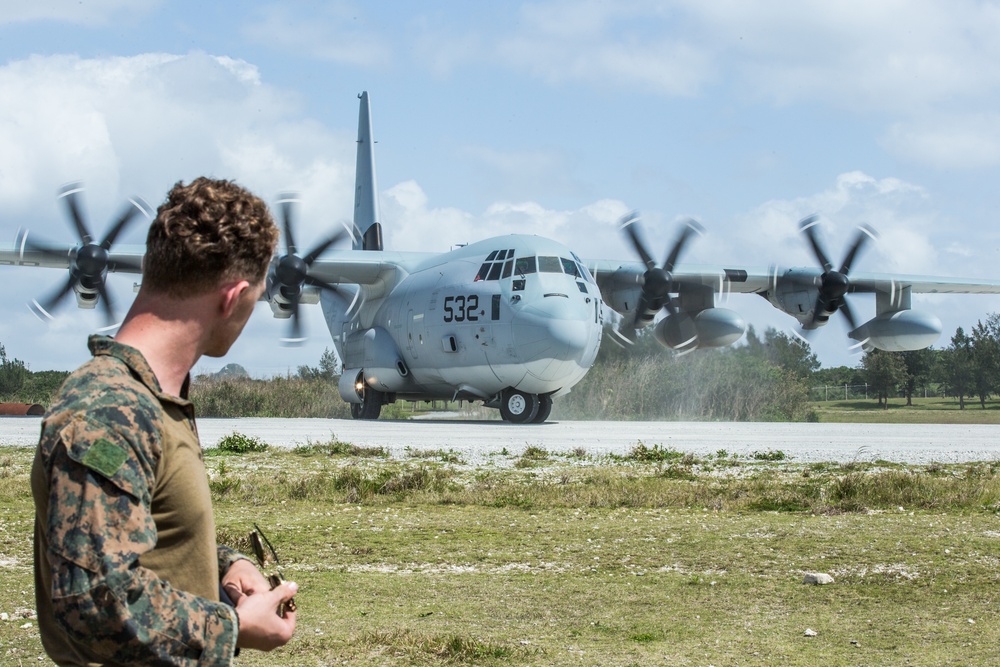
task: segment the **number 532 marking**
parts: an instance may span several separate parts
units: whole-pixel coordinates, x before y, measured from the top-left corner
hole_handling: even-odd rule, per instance
[[[468,296],[462,295],[445,297],[443,304],[444,312],[443,322],[449,322],[478,321],[479,317],[478,311],[479,307],[479,302],[478,295],[473,294]]]

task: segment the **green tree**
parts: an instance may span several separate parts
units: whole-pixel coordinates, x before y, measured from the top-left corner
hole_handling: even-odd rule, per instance
[[[30,376],[30,372],[24,362],[15,358],[8,358],[5,348],[0,343],[0,396],[5,400],[11,399],[22,387]]]
[[[338,360],[334,351],[327,347],[321,356],[317,367],[313,367],[306,365],[299,366],[296,373],[297,377],[306,380],[318,380],[331,381],[340,375]]]
[[[952,338],[950,347],[942,352],[940,367],[941,378],[948,388],[949,392],[958,397],[960,402],[960,409],[965,409],[964,397],[972,395],[973,375],[972,339],[966,335],[963,329],[959,327]]]
[[[896,391],[898,386],[905,381],[906,373],[904,362],[899,354],[876,349],[872,349],[865,354],[862,364],[865,371],[869,387],[875,391],[878,400],[878,404],[887,409],[889,396]]]
[[[912,406],[912,397],[917,388],[926,386],[931,377],[936,357],[934,351],[927,349],[919,349],[900,353],[905,369],[905,378],[903,382],[903,390],[906,397],[906,406]]]
[[[765,332],[762,344],[759,348],[748,345],[748,351],[761,353],[767,361],[787,371],[796,377],[803,380],[810,378],[812,374],[820,368],[820,363],[816,355],[812,353],[809,343],[796,336],[786,334],[770,326]]]
[[[972,348],[971,352],[972,362],[972,393],[978,397],[982,408],[985,409],[986,400],[996,391],[1000,374],[1000,315],[992,314],[984,321],[978,321],[972,332]]]

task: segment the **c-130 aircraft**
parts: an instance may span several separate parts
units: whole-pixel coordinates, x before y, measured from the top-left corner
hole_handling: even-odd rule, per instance
[[[626,215],[620,223],[641,261],[583,260],[562,244],[539,236],[513,235],[491,238],[442,253],[397,252],[383,249],[369,95],[364,91],[360,97],[354,227],[331,235],[303,256],[294,242],[293,198],[279,199],[285,251],[273,259],[264,296],[276,317],[291,320],[286,344],[304,341],[299,316],[300,305],[320,303],[342,367],[338,390],[356,419],[377,419],[383,405],[398,400],[471,400],[499,409],[503,420],[515,423],[543,423],[550,415],[553,398],[566,394],[583,378],[595,359],[611,309],[620,317],[612,336],[627,346],[640,330],[650,326],[657,341],[678,352],[732,345],[744,336],[747,325],[737,312],[716,306],[717,296],[727,292],[759,294],[780,310],[796,318],[805,332],[821,327],[839,310],[852,326],[849,335],[865,348],[899,351],[926,348],[938,338],[942,328],[937,316],[911,309],[911,293],[1000,293],[1000,281],[851,273],[853,262],[875,231],[862,226],[839,267],[831,262],[815,234],[815,215],[799,223],[820,267],[756,269],[678,265],[689,240],[703,229],[693,219],[684,223],[664,262],[659,265],[644,243],[637,214]],[[135,198],[99,243],[90,235],[77,202],[79,188],[67,187],[61,194],[81,241],[74,245],[37,244],[21,233],[13,247],[0,250],[0,264],[60,268],[70,272],[66,283],[33,309],[45,316],[72,291],[80,308],[93,308],[101,301],[110,323],[115,317],[105,283],[108,272],[141,273],[142,248],[112,250],[116,237],[136,215],[151,213]],[[876,294],[876,316],[858,325],[845,295],[863,292]],[[352,249],[334,249],[348,235],[352,240]]]

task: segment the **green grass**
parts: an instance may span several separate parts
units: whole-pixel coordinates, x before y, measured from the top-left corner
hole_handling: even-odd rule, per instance
[[[913,406],[906,406],[904,398],[893,398],[888,401],[888,410],[881,406],[873,399],[869,400],[854,399],[850,400],[822,401],[812,403],[812,409],[819,422],[870,423],[931,423],[954,424],[1000,424],[1000,401],[994,400],[986,402],[986,409],[982,408],[977,400],[966,400],[964,410],[960,409],[958,400],[953,398],[913,398]]]
[[[1000,636],[997,543],[1000,538],[1000,463],[912,466],[883,463],[813,463],[733,457],[724,452],[700,460],[690,455],[600,459],[533,448],[531,457],[497,454],[487,466],[471,467],[433,450],[400,461],[342,447],[317,446],[234,455],[211,451],[205,456],[215,497],[219,540],[245,550],[254,521],[264,529],[282,559],[284,576],[300,583],[298,631],[290,645],[266,655],[245,651],[239,664],[270,667],[326,665],[896,665],[992,664]],[[14,619],[0,622],[0,664],[36,664],[41,652],[36,625],[16,614],[33,608],[30,535],[33,518],[27,480],[32,451],[0,447],[0,560],[5,576],[0,609]],[[804,586],[804,572],[829,572],[836,580],[829,586]]]

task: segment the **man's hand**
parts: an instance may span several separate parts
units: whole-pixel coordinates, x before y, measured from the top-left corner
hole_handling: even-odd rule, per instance
[[[264,587],[252,593],[244,593],[236,603],[236,609],[239,620],[239,630],[237,640],[237,647],[268,651],[286,644],[291,638],[295,630],[296,616],[295,611],[286,611],[284,616],[278,615],[279,606],[294,597],[298,590],[298,585],[293,582],[286,582],[269,591],[265,581]]]
[[[241,598],[261,592],[266,592],[270,590],[270,584],[253,563],[245,559],[239,559],[232,563],[222,579],[222,586],[234,605],[239,606]]]

